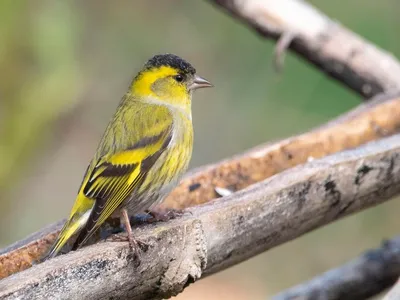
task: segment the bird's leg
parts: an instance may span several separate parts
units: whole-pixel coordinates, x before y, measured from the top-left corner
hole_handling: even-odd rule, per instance
[[[139,251],[141,247],[147,248],[148,246],[149,245],[137,239],[135,239],[132,233],[132,229],[131,227],[129,218],[128,213],[126,209],[122,209],[121,212],[121,223],[123,223],[125,227],[127,234],[127,238],[130,246],[132,250],[135,254],[136,258],[140,259],[140,253]]]

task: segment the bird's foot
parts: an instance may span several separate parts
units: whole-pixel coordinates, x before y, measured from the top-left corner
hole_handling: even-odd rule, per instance
[[[135,258],[140,261],[141,257],[141,251],[147,251],[147,250],[150,245],[140,240],[133,237],[133,235],[128,235],[128,241],[131,249],[135,255]]]
[[[113,237],[112,241],[119,242],[129,242],[130,249],[131,249],[134,254],[136,259],[140,262],[141,255],[141,251],[146,252],[149,247],[149,244],[141,240],[136,238],[131,234],[126,233],[128,234],[112,236]]]
[[[121,220],[125,227],[126,233],[126,237],[129,243],[130,247],[132,251],[135,255],[135,259],[137,260],[139,266],[140,262],[140,251],[142,248],[144,252],[147,250],[149,245],[147,243],[143,242],[138,239],[135,238],[132,233],[132,228],[130,224],[130,221],[128,213],[126,209],[122,209],[121,214]]]

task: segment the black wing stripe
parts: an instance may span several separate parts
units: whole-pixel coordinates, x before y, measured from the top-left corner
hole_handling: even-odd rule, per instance
[[[163,131],[159,134],[154,136],[145,137],[141,139],[141,140],[134,144],[129,147],[128,146],[128,150],[133,150],[143,148],[147,146],[155,144],[166,135],[169,130],[169,127],[168,130]]]
[[[118,165],[114,165],[110,163],[104,163],[108,166],[101,172],[100,176],[103,177],[117,177],[126,175],[130,173],[136,168],[137,164]]]
[[[104,168],[104,170],[97,177],[121,177],[130,174],[139,164],[116,165],[110,164],[112,163],[105,162],[96,167],[92,172],[91,177],[95,176],[94,175],[99,169]],[[106,195],[102,195],[102,191],[107,189],[108,185],[105,185],[102,189],[98,190],[95,187],[93,191],[91,190],[93,186],[98,178],[95,178],[95,180],[88,181],[83,190],[83,192],[87,197],[96,198],[102,198]]]
[[[155,152],[154,154],[149,156],[141,162],[141,172],[145,173],[146,174],[150,168],[154,165],[155,161],[158,159],[168,146],[168,145],[171,141],[172,137],[172,135],[169,135],[164,142],[162,146],[159,151]]]

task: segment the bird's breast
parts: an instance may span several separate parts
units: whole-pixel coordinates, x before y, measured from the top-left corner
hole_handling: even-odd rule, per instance
[[[173,136],[168,146],[152,168],[148,172],[143,182],[125,204],[128,209],[128,213],[132,215],[147,209],[159,203],[175,188],[183,174],[187,169],[192,155],[193,139],[193,130],[190,124],[182,128],[174,128]]]
[[[187,169],[191,158],[193,145],[193,130],[191,120],[184,119],[180,116],[175,118],[174,119],[174,124],[172,128],[172,138],[165,150],[148,173],[142,187],[152,193],[164,190],[165,185],[170,187],[166,190],[169,190],[177,184],[180,178]]]

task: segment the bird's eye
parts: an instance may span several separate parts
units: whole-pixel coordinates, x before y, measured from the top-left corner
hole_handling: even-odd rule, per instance
[[[178,82],[182,82],[184,79],[183,75],[179,74],[175,76],[175,80]]]

